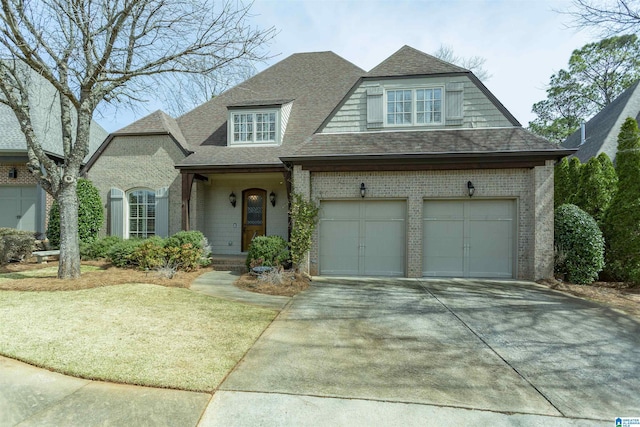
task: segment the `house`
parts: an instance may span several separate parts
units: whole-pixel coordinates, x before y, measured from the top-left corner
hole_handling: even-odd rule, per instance
[[[614,161],[617,153],[618,137],[622,124],[629,117],[640,120],[640,80],[627,89],[586,123],[584,127],[584,132],[580,129],[571,134],[560,146],[570,149],[577,149],[575,156],[583,163],[587,162],[590,158],[595,157],[604,152]]]
[[[266,234],[288,237],[288,196],[294,191],[319,204],[320,217],[306,267],[311,274],[331,275],[495,277],[531,279],[551,277],[553,268],[553,163],[561,157],[572,153],[528,132],[471,72],[405,46],[368,73],[332,52],[296,53],[177,119],[158,111],[110,135],[84,169],[100,190],[108,213],[103,233],[127,237],[171,234],[181,229],[200,229],[208,238],[216,255],[245,253],[253,237]]]
[[[48,211],[53,201],[52,196],[45,191],[27,169],[27,144],[16,116],[9,106],[0,103],[0,128],[3,132],[3,137],[0,141],[0,226],[35,232],[40,235],[45,234]],[[57,92],[51,84],[36,73],[31,72],[30,85],[30,107],[34,129],[44,150],[55,162],[63,163],[62,133],[60,119],[60,108]],[[90,130],[90,142],[89,153],[92,154],[106,138],[107,132],[94,121]]]

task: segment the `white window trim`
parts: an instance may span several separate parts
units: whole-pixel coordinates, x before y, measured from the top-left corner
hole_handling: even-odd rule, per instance
[[[267,146],[277,146],[281,145],[282,138],[281,137],[281,113],[279,108],[268,108],[266,109],[237,109],[229,110],[228,119],[228,128],[227,132],[228,136],[228,145],[231,146],[254,147]],[[275,141],[271,142],[246,142],[242,141],[238,142],[234,140],[234,124],[233,120],[234,114],[267,114],[270,113],[275,113],[275,123],[276,127],[275,136]],[[254,120],[253,132],[254,140],[257,131],[257,127]]]
[[[130,208],[129,195],[137,191],[147,191],[153,193],[155,198],[155,191],[149,188],[143,187],[135,187],[137,188],[132,188],[125,192],[124,199],[124,228],[124,238],[129,240],[130,236]],[[156,230],[155,223],[157,216],[157,202],[153,204],[156,208],[154,216],[154,225],[153,236],[157,235],[156,234]]]
[[[446,121],[445,116],[446,109],[445,104],[445,85],[417,85],[415,86],[409,85],[407,86],[387,86],[384,88],[383,111],[383,127],[388,128],[427,127],[444,126]],[[416,91],[423,89],[427,90],[432,89],[441,89],[441,119],[439,122],[425,123],[417,123],[417,100]],[[411,123],[395,124],[388,123],[388,91],[399,91],[401,90],[410,90],[412,93],[412,98],[411,102],[412,106],[411,117]]]

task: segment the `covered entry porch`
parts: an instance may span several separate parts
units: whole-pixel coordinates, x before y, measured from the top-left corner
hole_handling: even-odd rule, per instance
[[[253,237],[276,234],[288,240],[289,231],[288,210],[289,206],[290,180],[284,167],[276,170],[267,170],[261,169],[236,171],[224,169],[201,170],[196,173],[182,173],[183,186],[182,225],[184,230],[199,230],[208,238],[213,254],[221,255],[237,255],[246,253]]]

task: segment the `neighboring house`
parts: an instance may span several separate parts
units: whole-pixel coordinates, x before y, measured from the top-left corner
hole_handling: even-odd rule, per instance
[[[617,154],[618,135],[625,120],[629,117],[640,120],[640,80],[622,93],[611,103],[604,108],[584,125],[584,132],[579,129],[569,136],[561,145],[566,148],[579,150],[574,154],[583,164],[591,158],[605,152],[614,162]]]
[[[27,168],[27,144],[17,119],[10,107],[0,103],[0,128],[4,134],[0,142],[0,227],[8,227],[28,231],[33,231],[40,235],[45,234],[48,210],[54,200],[37,182]],[[45,152],[55,161],[63,163],[62,133],[60,123],[60,112],[59,99],[54,87],[43,78],[32,72],[30,83],[30,106],[33,127]],[[94,121],[91,128],[89,153],[93,154],[107,136],[107,132]]]
[[[318,203],[321,209],[307,268],[314,275],[355,275],[489,277],[537,279],[553,275],[553,163],[561,157],[572,153],[526,131],[471,72],[405,46],[368,73],[331,52],[295,54],[177,119],[156,112],[109,136],[87,165],[86,172],[100,190],[108,211],[104,232],[125,237],[171,234],[181,229],[198,229],[208,237],[215,255],[245,253],[253,237],[261,234],[288,236],[288,196],[293,190]]]

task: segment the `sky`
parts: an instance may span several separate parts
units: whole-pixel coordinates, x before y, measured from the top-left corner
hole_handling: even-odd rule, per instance
[[[266,49],[272,57],[265,63],[255,64],[258,72],[293,54],[301,52],[332,51],[367,71],[374,67],[406,44],[426,53],[434,53],[442,44],[451,47],[456,55],[464,57],[479,56],[487,59],[484,66],[491,76],[484,84],[525,127],[535,117],[530,110],[534,103],[546,98],[545,88],[552,74],[566,67],[572,51],[599,39],[594,33],[570,28],[571,18],[556,11],[567,10],[571,5],[570,0],[255,0],[252,9],[251,24],[261,28],[275,27],[279,32]],[[112,132],[164,106],[150,100],[132,112],[121,109],[95,118],[105,129]]]

